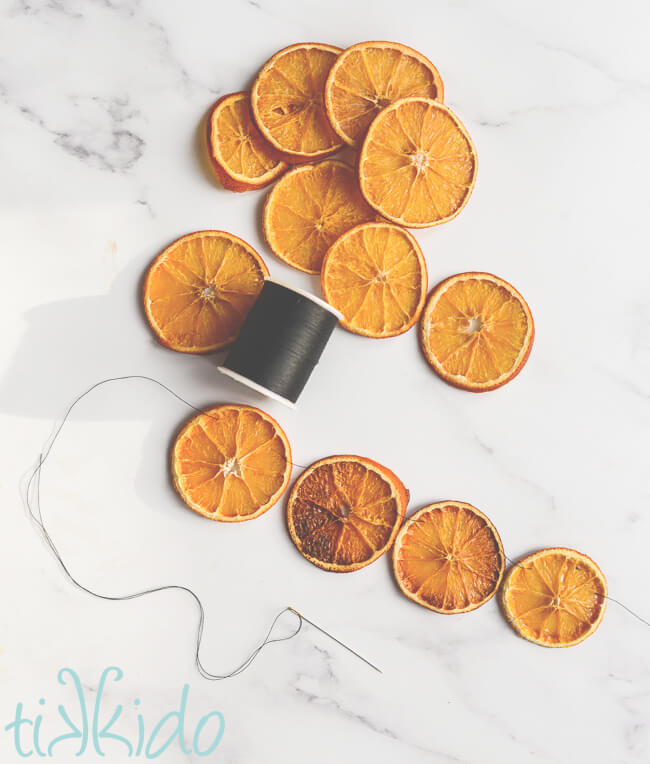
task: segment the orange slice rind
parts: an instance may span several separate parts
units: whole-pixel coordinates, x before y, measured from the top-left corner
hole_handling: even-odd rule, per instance
[[[287,487],[291,472],[291,451],[286,435],[274,419],[259,409],[249,406],[232,404],[214,407],[190,419],[181,430],[172,449],[171,469],[174,485],[181,498],[192,510],[210,519],[227,522],[237,522],[257,518],[276,503]]]
[[[248,92],[238,92],[225,95],[218,100],[211,109],[207,119],[207,143],[209,156],[214,170],[220,182],[225,189],[238,192],[262,188],[277,178],[287,167],[286,163],[279,160],[257,128],[251,117],[250,110],[250,97]]]
[[[426,298],[427,282],[426,263],[419,246],[412,235],[404,229],[391,223],[373,222],[356,226],[339,237],[326,253],[321,273],[321,286],[325,300],[344,315],[341,325],[350,331],[367,337],[380,338],[396,336],[409,330],[418,319]]]
[[[442,80],[436,67],[422,54],[402,44],[384,41],[370,41],[355,44],[343,51],[330,70],[325,87],[325,104],[329,120],[336,133],[350,146],[359,146],[370,124],[379,111],[394,102],[406,97],[422,97],[442,101],[444,93]]]
[[[266,266],[255,250],[240,238],[224,231],[201,231],[181,237],[165,249],[151,264],[144,280],[143,297],[145,314],[159,342],[170,349],[188,353],[204,353],[225,347],[234,341],[268,274]]]
[[[293,542],[304,557],[318,567],[335,572],[351,572],[371,564],[389,549],[401,522],[408,502],[408,492],[400,480],[387,468],[365,457],[353,456],[332,456],[314,463],[299,476],[290,493],[287,509],[288,528]]]
[[[426,608],[445,614],[465,613],[474,610],[487,602],[496,592],[503,575],[505,560],[502,544],[496,529],[485,515],[470,504],[447,500],[423,508],[407,519],[397,536],[393,550],[393,567],[396,580],[402,592],[410,599]]]
[[[468,272],[453,276],[441,282],[431,292],[421,316],[420,329],[420,344],[426,359],[437,374],[454,386],[473,392],[483,392],[493,390],[512,380],[523,368],[531,352],[535,332],[532,314],[524,298],[511,284],[493,274],[478,272]]]
[[[360,223],[376,219],[376,214],[363,198],[359,191],[355,172],[350,166],[338,160],[327,159],[316,164],[296,167],[285,174],[270,190],[263,211],[263,230],[266,241],[272,251],[287,264],[310,274],[320,273],[322,261],[328,249],[341,234]]]
[[[602,620],[606,608],[607,586],[606,580],[598,565],[585,554],[566,548],[547,548],[529,555],[513,565],[506,574],[501,593],[501,602],[506,618],[519,635],[536,644],[547,647],[567,647],[579,644],[596,631]]]
[[[476,151],[469,135],[457,116],[445,105],[432,99],[422,98],[405,98],[394,103],[379,112],[368,128],[359,157],[358,168],[361,192],[369,203],[383,216],[394,223],[415,228],[434,226],[445,222],[458,215],[469,199],[475,183],[477,164]]]
[[[341,51],[338,47],[317,43],[299,43],[280,50],[260,70],[251,89],[251,106],[254,119],[261,133],[285,161],[292,163],[311,161],[328,155],[341,148],[342,142],[332,128],[326,114],[324,102],[324,85],[332,65]]]

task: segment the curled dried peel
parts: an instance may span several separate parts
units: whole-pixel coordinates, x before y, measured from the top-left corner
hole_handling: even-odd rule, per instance
[[[566,647],[579,644],[596,631],[602,620],[606,608],[607,584],[602,571],[587,555],[568,548],[548,548],[529,555],[513,565],[507,573],[501,593],[501,603],[506,617],[517,633],[524,638],[539,645],[549,647]]]
[[[329,571],[350,572],[372,563],[390,547],[403,517],[408,501],[408,493],[401,482],[390,470],[371,460],[357,456],[333,456],[317,462],[302,473],[292,489],[287,506],[287,519],[291,538],[303,556],[315,565]]]
[[[229,522],[236,522],[256,518],[273,506],[287,487],[291,471],[291,451],[286,435],[275,420],[264,412],[253,407],[241,405],[225,405],[212,408],[190,419],[178,435],[173,448],[171,467],[175,488],[185,503],[196,512],[211,519]]]
[[[270,183],[286,170],[287,165],[279,160],[252,120],[250,113],[250,98],[248,92],[239,92],[225,95],[217,101],[209,113],[207,123],[207,141],[209,154],[213,168],[224,188],[238,192],[262,188]]]

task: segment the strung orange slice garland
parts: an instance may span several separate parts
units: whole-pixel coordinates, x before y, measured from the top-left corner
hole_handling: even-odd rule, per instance
[[[408,501],[408,493],[401,481],[387,468],[367,458],[356,456],[332,456],[315,463],[302,473],[292,489],[287,506],[288,527],[292,539],[303,556],[315,565],[329,571],[340,572],[351,572],[372,563],[390,548],[403,517]]]
[[[567,548],[548,548],[529,555],[513,565],[506,576],[501,593],[501,602],[507,619],[520,636],[536,644],[548,647],[566,647],[578,644],[595,632],[602,620],[606,607],[607,583],[601,570],[588,556]]]
[[[357,170],[363,201],[345,164],[336,161],[294,170],[269,198],[265,210],[265,233],[273,250],[289,264],[316,274],[327,249],[321,280],[325,297],[344,313],[344,327],[367,336],[391,336],[411,327],[422,307],[427,268],[413,236],[389,223],[373,222],[372,208],[397,224],[418,227],[435,225],[455,217],[466,203],[476,180],[476,151],[459,119],[442,103],[442,83],[434,66],[420,54],[396,43],[369,42],[353,46],[337,59],[338,47],[301,43],[280,51],[263,68],[255,81],[250,104],[255,122],[250,119],[247,93],[230,93],[215,104],[208,119],[208,143],[213,166],[224,187],[237,191],[264,186],[286,170],[281,158],[302,163],[338,150],[339,136],[352,146],[363,142]],[[371,563],[393,545],[393,571],[404,594],[425,607],[443,613],[469,612],[490,600],[503,577],[504,553],[497,531],[485,515],[467,503],[442,501],[416,512],[400,529],[409,494],[392,471],[365,457],[337,456],[317,461],[297,479],[286,507],[290,534],[299,551],[313,564],[330,571],[353,571]],[[291,470],[291,451],[284,432],[270,415],[247,405],[224,405],[194,416],[180,431],[172,451],[173,484],[187,505],[207,518],[230,522],[255,518],[267,511],[286,490]],[[149,322],[163,345],[185,352],[207,352],[233,341],[268,272],[259,255],[238,237],[219,231],[201,231],[176,240],[151,265],[144,283],[144,305]],[[515,377],[526,361],[535,335],[531,313],[521,295],[508,282],[486,273],[467,273],[448,278],[432,291],[422,316],[421,345],[429,363],[448,382],[473,391],[494,389]],[[509,570],[502,591],[502,605],[509,622],[522,637],[541,645],[556,647],[578,644],[597,629],[604,615],[607,586],[602,572],[588,556],[561,547],[533,553]],[[311,182],[317,192],[303,194]]]
[[[250,113],[250,98],[248,92],[239,92],[225,95],[217,101],[211,110],[207,122],[207,137],[208,149],[213,168],[224,188],[238,192],[257,189],[269,184],[286,170],[287,165],[276,157],[252,120]]]
[[[426,264],[419,246],[411,234],[403,229],[390,223],[373,222],[357,226],[338,238],[326,254],[321,275],[321,287],[326,300],[344,315],[342,326],[351,331],[369,337],[380,338],[398,335],[410,329],[418,319],[426,298],[427,280]]]
[[[160,343],[173,350],[190,353],[203,353],[225,347],[233,342],[261,289],[268,271],[262,259],[250,245],[232,234],[221,231],[202,231],[181,237],[164,250],[152,263],[144,281],[143,298],[145,313]]]
[[[470,504],[449,501],[429,505],[408,518],[398,535],[393,550],[393,566],[396,579],[403,593],[417,603],[436,612],[448,614],[468,612],[482,606],[495,594],[503,575],[505,560],[502,544],[496,529],[485,515]]]
[[[275,504],[287,487],[291,472],[291,450],[285,434],[276,421],[266,413],[254,407],[242,405],[225,405],[213,408],[190,419],[180,432],[173,447],[171,467],[175,487],[184,502],[197,513],[214,520],[233,522],[253,519],[260,516]]]

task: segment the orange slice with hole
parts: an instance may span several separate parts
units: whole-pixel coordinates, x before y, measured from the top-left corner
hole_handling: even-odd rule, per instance
[[[380,110],[400,99],[408,97],[422,97],[442,101],[444,93],[443,82],[437,69],[426,57],[413,49],[399,43],[382,41],[360,42],[346,49],[336,60],[329,73],[325,88],[325,104],[329,120],[336,133],[349,145],[358,147],[363,139],[371,122]]]
[[[287,167],[286,163],[279,160],[252,120],[250,110],[250,98],[248,92],[239,92],[225,95],[216,102],[209,113],[207,121],[207,142],[209,155],[213,168],[223,187],[229,190],[238,192],[263,188],[282,174]]]
[[[410,599],[427,608],[443,614],[465,613],[474,610],[484,604],[495,594],[503,576],[505,557],[501,541],[496,529],[485,515],[470,504],[447,500],[427,506],[408,518],[397,536],[393,550],[393,564],[396,580],[403,593]]]
[[[358,166],[361,191],[366,199],[382,216],[400,225],[417,228],[433,226],[446,222],[456,216],[466,204],[474,187],[477,167],[476,151],[469,135],[460,121],[448,107],[437,101],[425,98],[407,98],[395,102],[379,112],[369,127],[361,149]]]
[[[204,353],[225,347],[233,342],[261,289],[268,271],[262,259],[252,247],[237,236],[223,231],[201,231],[181,237],[164,250],[151,264],[144,281],[143,298],[146,316],[160,343],[173,350],[189,353]]]
[[[534,323],[530,309],[521,294],[509,283],[490,273],[469,272],[453,276],[443,281],[431,291],[421,318],[420,329],[420,342],[424,355],[435,372],[451,385],[473,392],[483,392],[493,390],[512,380],[522,369],[529,357],[534,339]]]
[[[359,225],[340,236],[330,248],[324,260],[321,275],[321,287],[326,300],[343,314],[342,326],[355,333],[374,338],[392,337],[403,333],[412,327],[419,317],[426,297],[427,283],[426,263],[419,246],[413,236],[403,228],[387,222],[373,222]]]
[[[536,644],[547,647],[569,647],[580,643],[596,631],[602,620],[606,608],[607,586],[606,579],[597,564],[586,555],[571,549],[563,548],[547,548],[529,555],[513,565],[506,575],[501,593],[501,604],[509,622],[520,636]]]
[[[338,47],[317,43],[299,43],[288,47],[275,54],[260,70],[251,90],[251,103],[253,116],[261,133],[286,162],[297,163],[319,159],[340,149],[343,143],[333,130],[326,115],[324,100],[324,85],[332,65],[341,51]]]
[[[175,488],[188,507],[207,518],[227,522],[238,522],[259,517],[277,502],[286,489],[291,475],[291,451],[286,435],[274,419],[259,409],[244,405],[222,405],[207,410],[190,419],[177,436],[172,452],[171,468]]]
[[[341,234],[360,223],[376,219],[376,214],[363,198],[359,190],[355,172],[350,166],[338,160],[328,159],[313,165],[306,165],[294,168],[284,175],[269,192],[263,211],[263,229],[266,240],[272,251],[286,263],[302,271],[313,274],[319,273],[326,251]]]
[[[357,456],[332,456],[316,462],[303,472],[294,485],[290,494],[287,511],[289,532],[293,541],[303,556],[315,565],[329,571],[348,572],[357,570],[373,562],[390,548],[403,517],[408,501],[408,491],[392,471],[372,460]]]

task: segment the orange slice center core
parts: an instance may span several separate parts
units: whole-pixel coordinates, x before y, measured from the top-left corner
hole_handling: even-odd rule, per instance
[[[238,459],[234,457],[228,459],[223,463],[222,470],[226,478],[230,475],[240,478],[242,478],[241,465]]]
[[[467,333],[470,334],[480,332],[484,325],[484,322],[480,316],[476,316],[468,320]]]
[[[419,150],[410,154],[411,158],[411,162],[416,168],[420,172],[425,170],[428,165],[429,160],[428,155],[424,152]]]
[[[216,290],[214,284],[209,284],[200,291],[201,298],[207,301],[214,301],[216,294]]]

